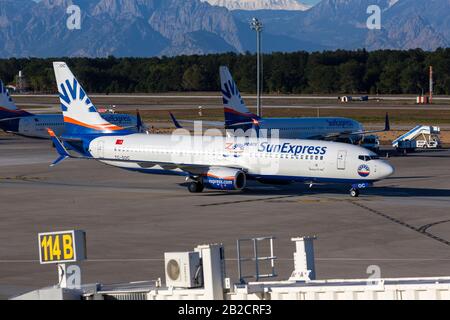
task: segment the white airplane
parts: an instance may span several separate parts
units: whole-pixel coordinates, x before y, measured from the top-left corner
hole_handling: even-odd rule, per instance
[[[33,114],[18,108],[12,99],[2,81],[0,79],[0,128],[6,132],[28,137],[49,139],[49,137],[46,128],[51,128],[58,136],[62,135],[65,129],[64,120],[62,114]],[[120,126],[137,128],[134,131],[141,131],[143,125],[139,115],[137,117],[132,115],[124,114],[104,113],[100,115],[110,122]]]
[[[168,174],[185,176],[192,181],[188,186],[189,192],[200,192],[205,188],[224,190],[241,190],[246,187],[247,180],[255,180],[260,182],[273,184],[299,182],[311,184],[318,183],[343,183],[351,185],[351,196],[355,197],[359,195],[359,189],[371,186],[373,182],[386,178],[394,172],[393,167],[374,153],[358,146],[334,142],[292,139],[270,139],[239,137],[173,135],[152,135],[130,132],[126,129],[109,123],[98,114],[94,106],[68,67],[64,62],[53,62],[57,82],[61,95],[61,105],[67,130],[60,139],[49,129],[49,133],[60,156],[51,165],[55,165],[68,157],[94,159],[103,163],[124,169],[155,174]],[[77,155],[70,154],[66,148],[77,151]]]
[[[249,111],[242,98],[238,88],[227,67],[221,65],[220,70],[221,90],[223,99],[225,122],[209,121],[202,121],[205,125],[222,127],[233,130],[240,129],[247,131],[251,129],[258,131],[271,133],[269,132],[275,129],[279,138],[302,139],[311,139],[337,141],[354,143],[360,141],[365,134],[386,131],[390,130],[388,115],[386,113],[385,126],[384,130],[365,131],[362,124],[352,119],[339,117],[313,117],[291,118],[263,118],[256,115]],[[180,122],[193,122],[188,120],[178,120],[171,114],[170,114],[174,123],[177,128],[181,127]]]

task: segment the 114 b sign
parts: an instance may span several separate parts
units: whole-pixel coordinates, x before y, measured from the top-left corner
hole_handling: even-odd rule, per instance
[[[73,262],[85,260],[86,258],[85,232],[80,230],[73,230],[69,231],[52,232],[44,233],[39,233],[38,237],[39,243],[40,264]]]

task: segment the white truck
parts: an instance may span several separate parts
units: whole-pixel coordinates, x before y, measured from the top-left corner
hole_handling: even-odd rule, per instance
[[[416,140],[416,147],[419,148],[427,149],[428,148],[435,148],[433,149],[440,148],[441,146],[440,138],[431,136],[430,137],[429,139],[424,139]]]

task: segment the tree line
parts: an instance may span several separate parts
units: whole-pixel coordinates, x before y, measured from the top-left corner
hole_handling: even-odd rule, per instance
[[[302,94],[353,94],[357,93],[380,94],[418,94],[428,92],[428,69],[432,64],[434,72],[434,93],[450,95],[450,47],[430,52],[419,49],[405,51],[389,50],[368,51],[364,50],[344,50],[317,52],[310,53],[302,51],[290,53],[281,53],[263,54],[263,89],[265,93]],[[256,92],[256,56],[252,54],[223,53],[219,54],[142,58],[116,58],[111,56],[106,58],[18,58],[0,59],[0,77],[7,84],[15,84],[18,72],[22,70],[30,91],[51,93],[56,92],[52,62],[56,60],[67,62],[69,66],[88,92],[97,93],[145,93],[179,91],[216,91],[220,90],[219,73],[219,66],[224,65],[229,67],[241,91],[251,93]]]

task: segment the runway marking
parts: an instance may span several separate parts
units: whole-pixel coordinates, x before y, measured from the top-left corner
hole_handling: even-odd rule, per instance
[[[22,181],[33,182],[45,180],[47,178],[37,177],[29,177],[25,175],[19,175],[21,176],[9,177],[0,177],[0,180],[18,181]]]
[[[315,203],[338,202],[348,201],[342,197],[342,199],[338,198],[331,197],[311,198],[306,198],[310,194],[301,194],[297,195],[290,195],[274,197],[266,198],[262,198],[241,200],[220,202],[216,203],[204,204],[197,205],[197,206],[204,207],[226,205],[242,203],[264,201],[270,203]],[[305,197],[298,200],[282,200],[289,198],[295,198],[297,197]],[[365,199],[361,201],[369,202],[374,200],[372,199]]]
[[[450,241],[448,241],[433,234],[426,231],[427,228],[420,227],[418,228],[411,225],[407,223],[395,218],[376,210],[366,206],[358,202],[351,200],[346,200],[349,202],[354,205],[359,207],[384,218],[390,220],[390,221],[403,226],[409,229],[419,233],[428,237],[432,239],[440,242],[446,245],[450,246]]]
[[[222,202],[206,204],[201,204],[196,206],[203,207],[216,206],[232,204],[245,203],[251,202],[266,201],[281,199],[297,197],[302,196],[300,195],[288,195],[286,196],[282,196],[266,198],[249,199],[243,200],[239,200]]]
[[[442,220],[444,221],[440,221],[432,223],[419,227],[418,230],[421,230],[419,231],[424,232],[429,228],[436,225],[445,223],[450,222],[450,220]]]

